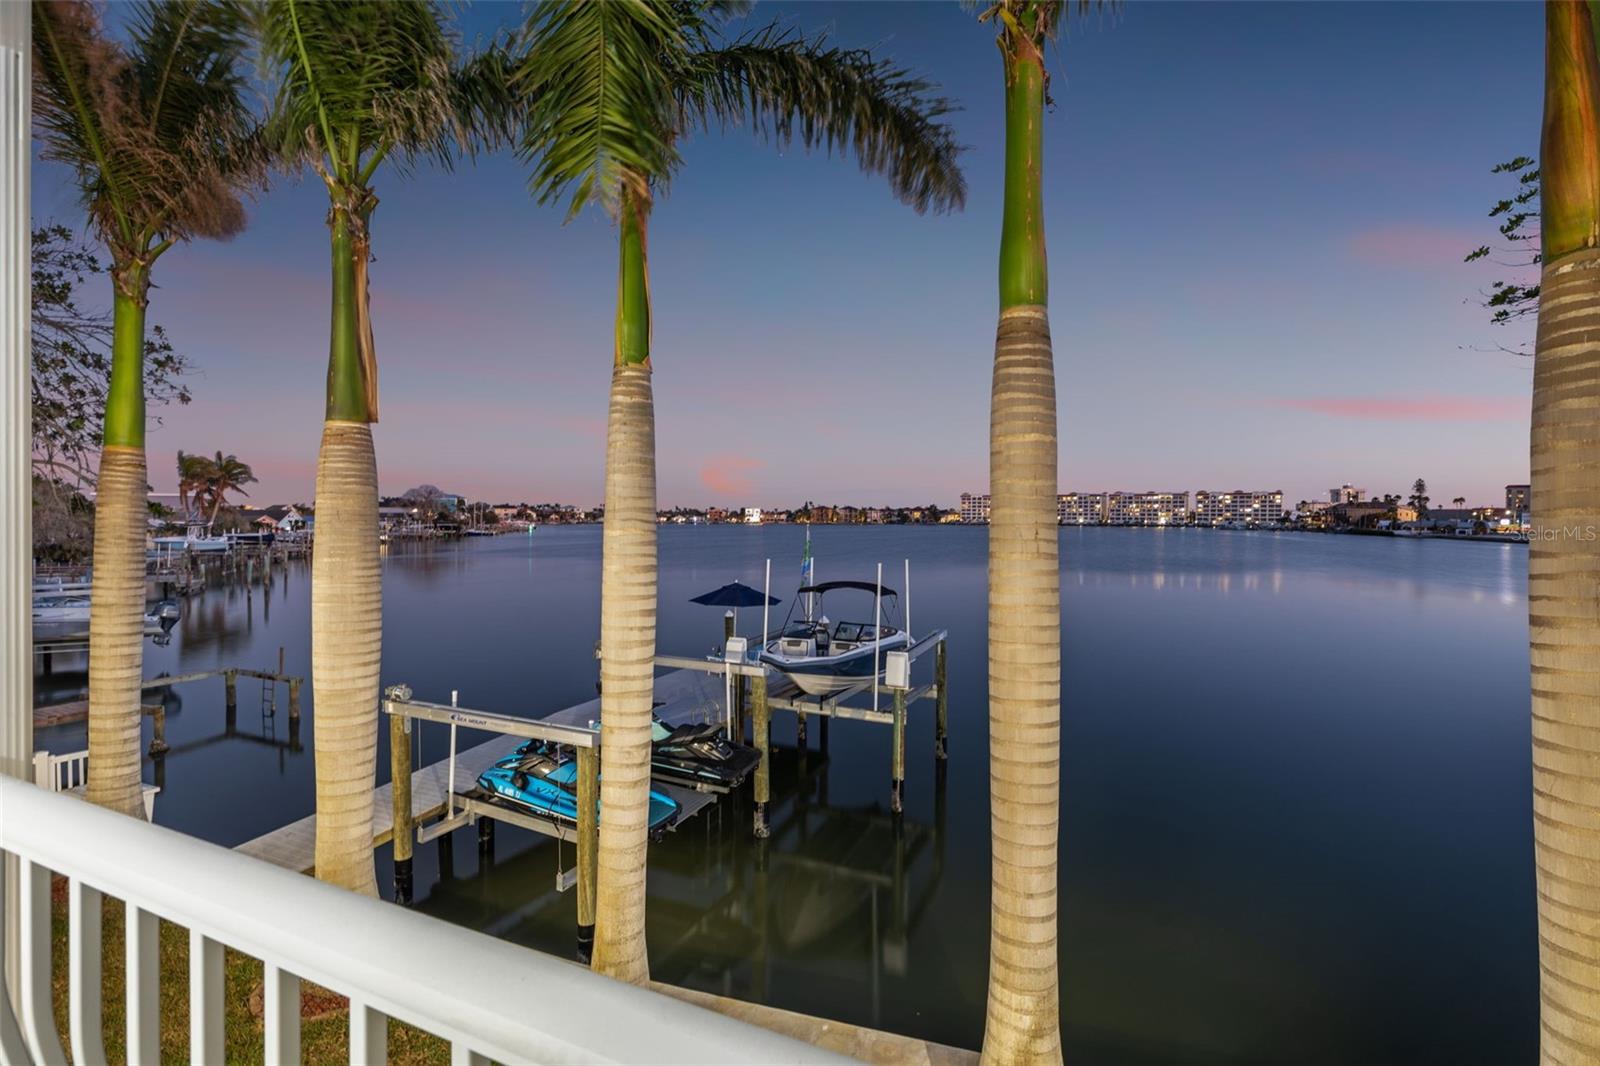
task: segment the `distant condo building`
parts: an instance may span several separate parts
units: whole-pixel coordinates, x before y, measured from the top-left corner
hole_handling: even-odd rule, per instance
[[[1145,526],[1182,524],[1188,520],[1189,492],[1114,492],[1107,495],[1105,508],[1106,522],[1115,525],[1140,525]]]
[[[1257,492],[1251,491],[1236,490],[1229,492],[1197,491],[1195,496],[1196,524],[1213,526],[1236,523],[1250,525],[1281,522],[1283,514],[1283,493],[1278,490]],[[1354,488],[1353,492],[1364,492]]]
[[[987,524],[990,519],[991,498],[989,494],[977,495],[962,492],[960,499],[959,508],[960,521],[964,523]]]
[[[1530,510],[1530,486],[1526,484],[1517,485],[1508,483],[1505,487],[1505,508],[1515,514],[1525,513]]]
[[[1106,521],[1107,493],[1067,493],[1057,495],[1058,524],[1067,525],[1098,525]]]
[[[1338,488],[1331,489],[1329,495],[1330,503],[1334,504],[1357,503],[1364,501],[1367,494],[1366,490],[1347,483]]]

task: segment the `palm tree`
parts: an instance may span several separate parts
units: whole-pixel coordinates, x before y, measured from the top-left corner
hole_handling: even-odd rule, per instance
[[[90,643],[88,798],[129,815],[141,813],[140,754],[146,476],[144,371],[145,318],[152,265],[176,243],[199,237],[227,238],[242,229],[246,217],[237,191],[259,173],[240,60],[246,45],[235,7],[206,0],[139,3],[131,12],[126,46],[107,36],[90,3],[34,1],[35,121],[45,157],[63,162],[75,171],[91,229],[105,242],[113,265],[113,354],[97,482]]]
[[[1459,496],[1452,499],[1453,506],[1457,509],[1464,507],[1467,498]]]
[[[897,196],[918,210],[960,206],[965,194],[952,131],[938,119],[949,109],[928,84],[861,51],[835,48],[771,28],[732,41],[721,36],[713,21],[726,4],[633,1],[625,3],[558,2],[538,6],[528,27],[529,46],[513,76],[532,108],[520,151],[533,165],[533,188],[543,202],[570,192],[569,217],[595,198],[606,203],[619,223],[618,295],[607,437],[601,607],[601,782],[599,868],[593,967],[636,984],[649,979],[645,937],[645,861],[657,587],[655,461],[647,239],[651,209],[681,162],[676,145],[695,130],[742,121],[776,144],[849,145],[867,170],[886,174]]]
[[[1043,119],[1049,90],[1043,50],[1056,34],[1065,9],[1061,0],[995,0],[978,18],[996,24],[1005,80],[1005,151],[1004,200],[998,276],[1000,304],[991,398],[991,507],[988,537],[988,615],[992,855],[990,971],[983,1055],[984,1062],[1061,1061],[1057,921],[1060,760],[1060,592],[1056,511],[1057,475],[1057,410],[1049,323],[1046,242],[1042,205]]]
[[[206,492],[211,500],[211,510],[207,527],[214,525],[228,492],[237,492],[242,495],[248,495],[243,486],[257,481],[250,466],[240,461],[232,454],[225,456],[218,450],[214,459],[209,461],[211,472],[206,484]]]
[[[205,456],[189,454],[180,450],[177,454],[178,489],[184,522],[190,521],[191,515],[191,496],[198,505],[203,498],[205,488],[210,479],[213,466],[212,461]]]
[[[268,141],[283,160],[311,166],[329,195],[332,266],[332,310],[325,418],[316,477],[317,532],[312,577],[313,680],[316,712],[316,877],[368,894],[377,894],[371,836],[371,814],[376,753],[381,623],[376,467],[370,424],[378,420],[377,364],[368,300],[371,217],[378,202],[371,180],[384,161],[405,165],[427,156],[447,165],[477,118],[471,69],[455,65],[455,44],[436,5],[420,0],[325,2],[267,0],[258,13],[263,58],[278,85],[268,124]]]
[[[1529,550],[1529,627],[1532,697],[1534,831],[1540,956],[1541,1058],[1548,1063],[1600,1060],[1600,955],[1595,946],[1595,916],[1600,913],[1600,851],[1595,830],[1600,781],[1600,626],[1594,575],[1600,571],[1600,543],[1572,535],[1532,538]],[[1571,2],[1547,4],[1544,118],[1541,147],[1542,266],[1534,368],[1530,453],[1533,525],[1551,531],[1589,528],[1600,491],[1600,468],[1589,459],[1600,447],[1600,338],[1590,326],[1600,312],[1600,66],[1589,6]]]

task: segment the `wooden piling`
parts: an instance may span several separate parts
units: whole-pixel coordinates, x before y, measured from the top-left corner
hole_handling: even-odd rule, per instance
[[[767,693],[767,680],[764,673],[752,678],[753,700],[753,717],[752,738],[760,758],[755,774],[754,791],[754,836],[759,839],[768,838],[770,831],[767,821],[767,807],[770,800],[770,712]]]
[[[168,752],[169,748],[165,738],[165,705],[143,705],[143,713],[152,718],[153,724],[152,738],[148,747],[148,755],[153,759],[159,760]]]
[[[391,771],[393,820],[394,901],[404,907],[412,903],[414,833],[411,788],[412,781],[411,722],[407,716],[390,714]]]
[[[807,730],[807,714],[803,711],[796,710],[797,745],[803,757],[808,747]]]
[[[300,688],[301,678],[292,678],[288,680],[289,700],[288,712],[291,723],[298,723],[300,716]]]
[[[478,846],[480,861],[480,869],[492,864],[494,851],[495,825],[494,818],[478,818]]]
[[[906,689],[896,688],[893,691],[893,736],[892,759],[891,810],[896,814],[901,813],[904,775],[904,750],[906,703]]]
[[[599,752],[593,748],[578,747],[577,751],[578,763],[577,801],[578,815],[577,864],[577,935],[579,960],[588,964],[593,949],[596,908],[596,885],[598,870],[598,802]]]
[[[228,732],[232,732],[236,729],[237,709],[237,670],[229,670],[224,672],[225,686],[225,725]]]
[[[936,719],[935,752],[936,760],[943,761],[947,759],[948,709],[947,682],[947,641],[941,640],[937,645],[935,651]]]

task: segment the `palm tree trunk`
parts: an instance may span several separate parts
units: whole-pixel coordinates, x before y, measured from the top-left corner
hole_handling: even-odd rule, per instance
[[[646,233],[649,197],[629,192],[623,196],[616,345],[608,421],[603,538],[601,621],[601,767],[596,924],[592,968],[619,979],[643,985],[649,978],[645,922],[651,738],[657,592],[655,429],[649,351],[650,330]]]
[[[370,426],[366,422],[325,421],[316,479],[316,530],[313,550],[312,629],[316,803],[315,876],[368,895],[377,895],[372,829],[377,741],[382,600],[378,553],[377,474]]]
[[[990,974],[982,1059],[986,1063],[1061,1062],[1057,965],[1057,860],[1059,821],[1060,690],[1060,597],[1056,511],[1057,473],[1057,414],[1049,324],[1041,182],[1044,76],[1040,54],[1020,40],[1018,52],[1007,56],[1007,159],[1000,267],[1001,311],[997,334],[992,391],[988,596],[992,859]]]
[[[1600,67],[1596,60],[1594,31],[1584,5],[1558,2],[1547,4],[1546,98],[1541,153],[1543,262],[1535,359],[1530,447],[1532,538],[1529,554],[1529,613],[1534,785],[1534,823],[1540,956],[1541,1059],[1549,1063],[1600,1061],[1600,826],[1600,544],[1594,533],[1600,494],[1600,215]]]
[[[372,826],[378,727],[382,616],[382,594],[378,547],[377,473],[370,424],[375,418],[375,386],[358,337],[365,294],[357,284],[357,257],[367,257],[364,220],[353,226],[350,212],[336,206],[332,217],[333,301],[327,412],[317,470],[312,582],[312,641],[316,791],[315,876],[368,895],[377,895]]]
[[[142,271],[119,268],[115,272],[112,379],[107,399],[101,460],[96,482],[93,575],[91,594],[88,737],[89,767],[86,795],[92,802],[130,815],[142,816],[141,757],[141,703],[147,477],[145,472],[143,375],[145,290]]]

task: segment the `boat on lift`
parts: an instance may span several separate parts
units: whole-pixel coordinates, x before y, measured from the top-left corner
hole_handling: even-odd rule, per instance
[[[158,553],[190,552],[195,553],[216,553],[228,551],[232,543],[228,535],[210,535],[209,527],[191,523],[183,536],[165,536],[153,538],[153,546]]]
[[[886,653],[911,647],[910,634],[892,623],[899,596],[893,589],[870,582],[844,580],[802,586],[791,603],[790,612],[777,637],[766,643],[759,653],[759,661],[790,678],[805,694],[825,695],[871,681],[882,674]],[[861,592],[873,596],[875,620],[831,622],[822,607],[827,594],[841,591]],[[796,619],[792,616],[803,606],[804,617]]]
[[[502,759],[481,773],[477,780],[478,787],[497,798],[569,826],[577,825],[577,761],[567,750],[543,740],[521,745],[513,755]],[[663,793],[652,790],[649,797],[648,830],[652,839],[659,839],[678,820],[680,808],[677,802]]]

